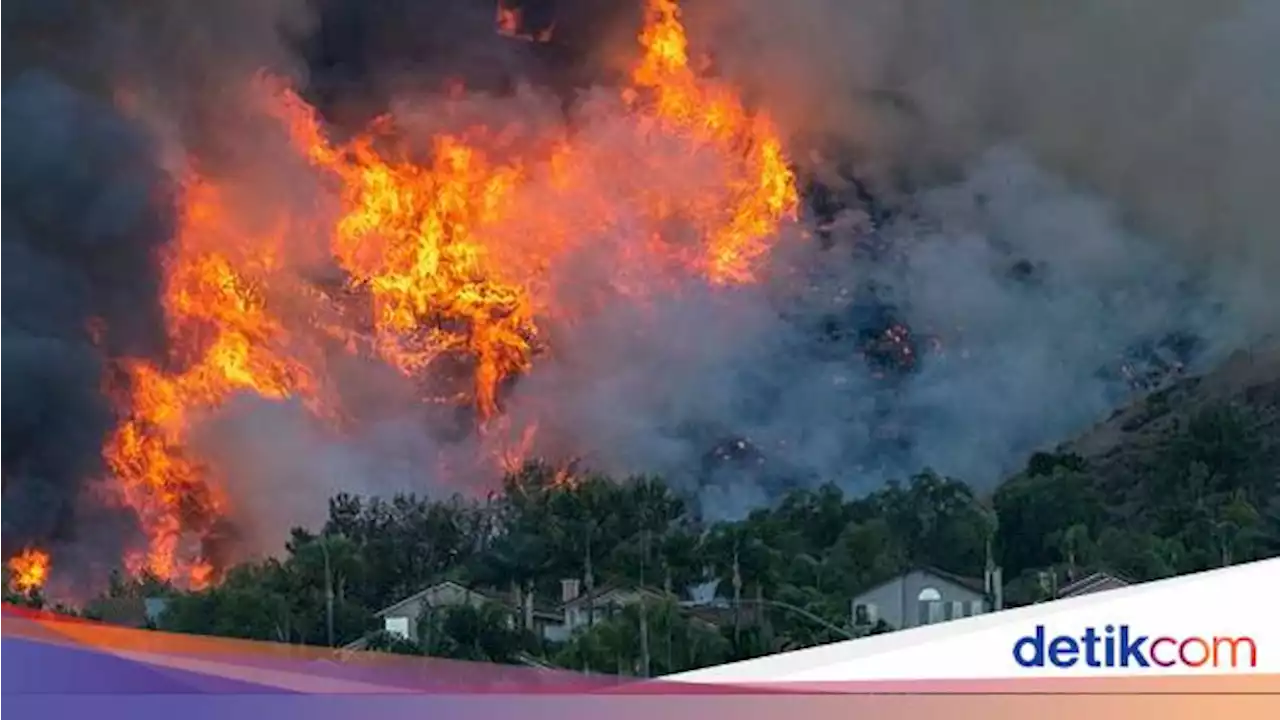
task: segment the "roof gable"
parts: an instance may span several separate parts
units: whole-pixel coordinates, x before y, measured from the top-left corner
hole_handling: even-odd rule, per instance
[[[490,597],[484,593],[472,590],[454,581],[446,580],[431,585],[375,613],[375,617],[383,617],[420,600],[424,597],[445,588],[451,588],[463,593],[473,594],[488,599]]]
[[[620,594],[640,594],[653,599],[662,599],[668,597],[666,593],[651,588],[610,585],[596,590],[591,593],[581,595],[563,604],[564,609],[569,609],[587,604],[607,603],[611,596],[616,596]]]
[[[935,568],[922,566],[912,568],[889,579],[877,584],[858,593],[855,598],[871,594],[889,586],[900,582],[914,573],[981,595],[986,593],[984,581],[974,578],[969,578]]]
[[[473,589],[452,580],[445,580],[431,585],[375,613],[375,617],[382,618],[404,608],[409,605],[420,601],[425,597],[446,589],[450,589],[465,596],[480,598],[485,601],[499,605],[513,612],[518,611],[520,607],[513,595]],[[543,619],[551,619],[559,616],[558,610],[547,607],[535,601],[534,615]]]
[[[936,568],[919,568],[923,573],[943,580],[952,584],[981,594],[986,592],[986,584],[984,580],[979,578],[972,578],[949,572]]]

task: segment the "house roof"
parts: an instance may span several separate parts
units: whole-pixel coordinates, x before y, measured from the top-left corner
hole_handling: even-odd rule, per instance
[[[385,617],[419,600],[428,594],[446,587],[451,587],[460,592],[480,597],[486,601],[498,604],[513,610],[518,606],[512,593],[497,593],[469,588],[455,581],[445,580],[431,585],[375,613],[375,617]],[[558,615],[556,611],[545,606],[539,606],[535,600],[534,613],[543,617]]]
[[[463,592],[475,592],[458,583],[451,581],[444,581],[432,584],[413,594],[408,596],[385,608],[375,613],[375,617],[384,617],[413,603],[419,600],[428,594],[440,588],[452,586]]]
[[[897,582],[906,576],[916,572],[928,575],[979,594],[986,594],[985,582],[981,579],[971,578],[928,566],[915,566],[883,582],[877,584],[858,593],[856,597],[868,594]]]
[[[731,603],[722,605],[709,605],[687,606],[682,607],[681,611],[691,619],[712,627],[719,627],[733,623],[735,611]],[[737,616],[744,623],[749,625],[757,623],[764,614],[760,605],[753,601],[744,601],[739,609]]]
[[[1133,584],[1132,581],[1116,573],[1104,571],[1098,571],[1078,580],[1069,583],[1058,590],[1057,597],[1066,597],[1084,594],[1098,589],[1102,585],[1110,583],[1125,586]]]
[[[561,612],[558,606],[552,606],[545,603],[535,596],[533,612],[535,616],[540,616],[546,618],[561,616]],[[504,593],[489,593],[484,596],[509,608],[514,609],[518,606],[517,598],[514,592],[508,592]]]
[[[562,607],[567,609],[585,604],[589,601],[596,602],[612,594],[622,592],[636,592],[656,599],[672,597],[667,593],[661,590],[643,586],[634,586],[610,584],[596,589],[590,593],[585,593],[569,601],[564,603]]]
[[[925,573],[930,574],[979,593],[986,593],[986,584],[984,579],[964,576],[932,567],[922,567],[917,569]]]

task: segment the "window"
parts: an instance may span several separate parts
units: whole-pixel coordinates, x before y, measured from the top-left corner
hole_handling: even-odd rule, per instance
[[[409,618],[405,617],[387,617],[384,621],[385,632],[404,639],[410,638],[409,625]]]
[[[917,594],[918,610],[918,624],[922,625],[940,621],[942,616],[941,595],[935,588],[925,587]]]
[[[970,603],[970,615],[977,615],[985,613],[985,602],[982,600],[972,600]]]
[[[949,604],[951,605],[950,614],[951,619],[958,619],[966,616],[966,604],[962,601],[953,601]]]
[[[877,620],[877,609],[875,605],[870,603],[861,603],[854,606],[854,622],[855,626],[862,627],[874,625]]]
[[[940,601],[932,601],[928,603],[928,622],[931,624],[943,621],[944,617],[944,602]]]

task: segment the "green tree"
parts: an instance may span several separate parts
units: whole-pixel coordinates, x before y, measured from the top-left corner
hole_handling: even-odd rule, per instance
[[[537,646],[536,638],[529,632],[519,629],[509,609],[493,603],[486,603],[479,606],[465,605],[443,609],[434,613],[426,614],[419,620],[418,633],[422,652],[429,655],[454,659],[500,663],[514,663],[521,654]]]
[[[712,625],[687,615],[674,602],[655,602],[644,607],[645,627],[649,633],[650,655],[649,676],[660,676],[726,662],[729,657],[730,643]],[[643,676],[641,607],[637,604],[623,607],[615,614],[576,634],[554,657],[554,663],[564,668],[594,670],[634,676]]]
[[[1060,547],[1049,538],[1063,534],[1068,528],[1079,525],[1092,534],[1107,524],[1108,513],[1101,494],[1087,473],[1075,468],[1075,463],[1048,469],[1042,460],[1037,474],[1024,474],[1014,477],[996,490],[992,502],[999,521],[996,537],[997,554],[1006,573],[1010,577],[1049,566],[1058,559]]]

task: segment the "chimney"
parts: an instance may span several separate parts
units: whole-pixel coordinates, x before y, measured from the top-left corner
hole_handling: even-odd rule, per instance
[[[576,578],[561,580],[562,592],[562,603],[568,603],[578,598],[580,593],[580,581]]]

